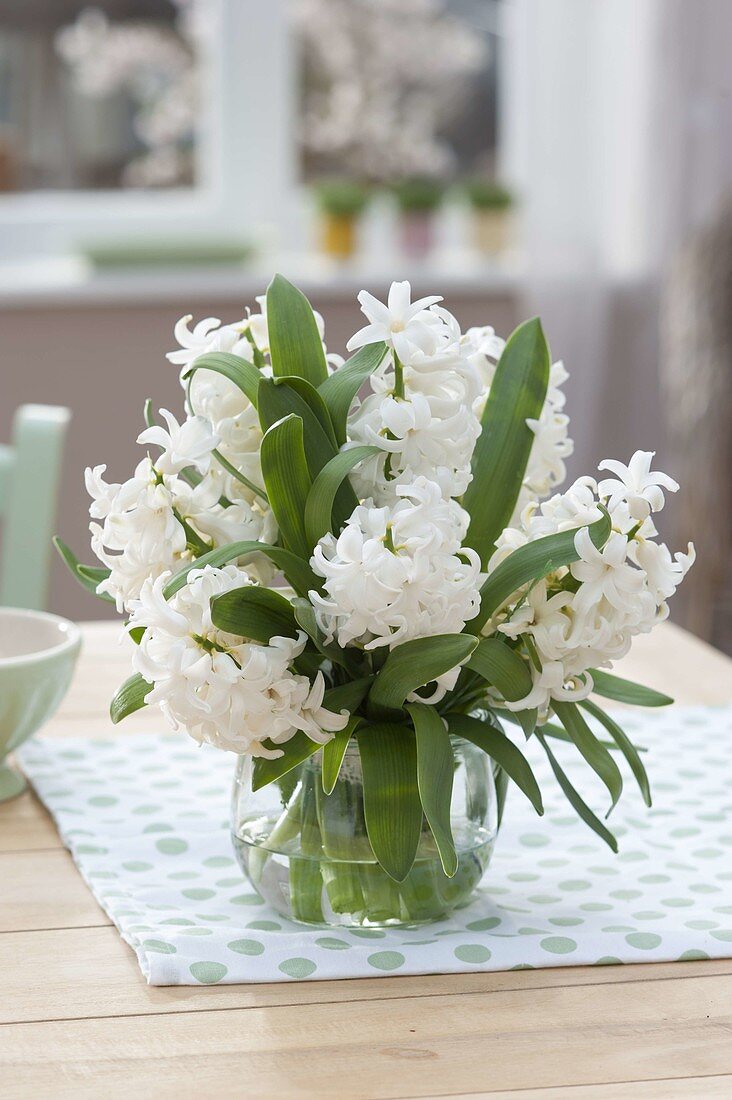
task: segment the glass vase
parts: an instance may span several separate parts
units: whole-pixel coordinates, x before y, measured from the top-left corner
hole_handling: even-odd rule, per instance
[[[323,792],[321,777],[322,754],[318,752],[277,781],[253,793],[251,781],[252,759],[240,756],[235,776],[232,806],[232,839],[240,866],[258,893],[274,910],[291,920],[315,926],[379,927],[416,925],[439,919],[468,901],[489,864],[497,832],[504,785],[490,758],[468,741],[452,737],[455,765],[450,821],[458,857],[457,873],[450,878],[444,874],[432,833],[424,819],[414,867],[403,882],[396,882],[378,864],[368,841],[364,814],[362,769],[357,740],[350,741],[335,788],[329,796]]]

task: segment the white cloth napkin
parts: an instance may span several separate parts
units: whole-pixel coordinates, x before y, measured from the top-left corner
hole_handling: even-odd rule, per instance
[[[21,764],[49,810],[91,891],[136,953],[145,978],[153,985],[282,981],[610,963],[726,957],[732,954],[732,708],[683,708],[623,716],[623,724],[636,742],[645,745],[655,807],[647,812],[629,775],[623,799],[609,821],[620,841],[620,854],[615,856],[575,816],[559,791],[538,745],[530,746],[531,760],[544,794],[547,815],[539,820],[518,790],[511,790],[494,857],[474,901],[448,919],[411,930],[308,930],[270,911],[243,877],[231,850],[228,815],[234,756],[200,748],[183,736],[158,735],[105,739],[35,739],[20,750]],[[572,748],[559,744],[556,751],[571,776],[596,808],[606,805],[602,790]]]

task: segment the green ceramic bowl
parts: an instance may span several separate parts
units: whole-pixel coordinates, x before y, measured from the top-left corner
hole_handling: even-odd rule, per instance
[[[0,607],[0,802],[16,796],[25,788],[26,782],[22,775],[8,765],[5,758],[52,716],[68,689],[81,645],[81,634],[78,626],[68,620],[40,611]]]

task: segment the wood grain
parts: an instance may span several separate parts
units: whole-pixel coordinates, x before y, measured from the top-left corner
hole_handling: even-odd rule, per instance
[[[0,808],[0,1092],[1,1098],[176,1097],[363,1097],[491,1097],[497,1100],[715,1100],[732,1095],[732,960],[596,968],[584,967],[512,972],[242,986],[152,988],[145,984],[134,956],[87,891],[48,815],[31,792]],[[119,627],[97,622],[84,627],[84,650],[68,697],[43,734],[129,737],[163,728],[158,713],[143,711],[114,728],[107,715],[108,700],[128,672],[128,655],[116,643]],[[651,636],[640,638],[616,671],[674,695],[678,703],[717,705],[732,702],[732,661],[667,623]]]
[[[388,977],[365,979],[241,985],[154,987],[146,984],[133,953],[113,927],[59,929],[0,935],[0,972],[3,976],[0,1023],[47,1021],[98,1017],[205,1011],[213,1009],[252,1008],[330,1003],[335,1005],[357,1000],[404,1000],[458,993],[468,998],[478,993],[549,988],[556,986],[600,986],[652,981],[657,982],[707,976],[732,976],[732,959],[703,962],[640,964],[632,966],[581,967],[444,975]],[[43,981],[38,983],[38,954],[44,958]]]
[[[210,1011],[202,1018],[196,1013],[8,1025],[0,1030],[0,1069],[4,1080],[21,1079],[28,1094],[53,1097],[114,1096],[135,1092],[162,1098],[187,1096],[246,1097],[310,1096],[328,1098],[392,1098],[432,1094],[439,1079],[440,1094],[593,1084],[732,1073],[732,1010],[727,976],[632,983],[632,997],[625,986],[605,985],[599,999],[594,988],[565,987],[429,997],[390,1001],[355,1000],[334,1008],[331,1004]]]

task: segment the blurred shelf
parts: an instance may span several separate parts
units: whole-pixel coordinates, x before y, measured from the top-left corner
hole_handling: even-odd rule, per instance
[[[398,255],[361,259],[339,264],[313,254],[281,253],[244,264],[227,263],[209,266],[95,269],[83,256],[72,256],[0,265],[0,308],[25,308],[106,305],[145,305],[174,302],[240,299],[244,305],[252,302],[255,295],[263,293],[274,271],[281,271],[309,295],[332,298],[354,297],[363,288],[383,295],[393,279],[408,279],[417,291],[441,292],[447,295],[511,294],[521,282],[521,266],[516,257],[488,260],[465,251],[441,251],[421,260],[410,260]]]

